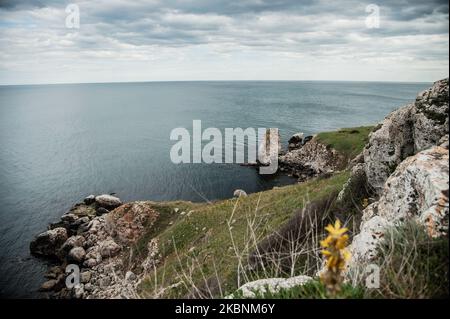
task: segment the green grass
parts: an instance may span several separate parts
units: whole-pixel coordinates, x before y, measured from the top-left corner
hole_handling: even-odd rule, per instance
[[[308,201],[321,198],[332,192],[340,190],[349,176],[349,172],[341,172],[336,174],[328,179],[316,179],[300,184],[293,185],[253,194],[237,199],[222,200],[211,203],[197,204],[186,202],[155,203],[155,209],[160,212],[162,221],[156,229],[149,230],[148,234],[141,239],[138,246],[142,249],[150,239],[156,235],[160,245],[161,261],[156,269],[156,273],[144,280],[140,287],[140,294],[144,297],[150,297],[158,287],[166,287],[186,280],[183,274],[187,275],[197,287],[207,286],[212,277],[220,285],[212,295],[219,296],[236,290],[238,282],[237,278],[238,261],[231,241],[243,256],[254,248],[248,227],[249,220],[257,225],[255,235],[257,242],[278,228],[290,218],[295,211],[303,207]],[[190,285],[181,284],[176,288],[170,289],[162,296],[174,298],[185,296],[191,289]],[[175,207],[185,211],[193,210],[190,216],[182,215],[173,212]],[[227,222],[231,220],[232,224],[231,237]]]
[[[368,135],[372,130],[374,126],[361,126],[363,127],[358,127],[341,129],[337,131],[319,133],[316,137],[317,141],[318,141],[333,148],[345,156],[348,161],[358,155],[363,149],[365,145],[368,141]]]
[[[415,221],[405,222],[402,226],[392,228],[386,233],[385,240],[379,245],[378,250],[379,256],[375,262],[376,264],[380,265],[380,289],[375,289],[371,291],[369,297],[382,298],[448,298],[449,294],[449,245],[448,236],[434,239],[429,237],[423,226],[418,225]]]

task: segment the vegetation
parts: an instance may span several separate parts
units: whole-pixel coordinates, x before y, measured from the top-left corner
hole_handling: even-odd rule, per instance
[[[328,132],[319,133],[316,138],[319,142],[323,144],[328,145],[344,155],[347,160],[351,159],[358,155],[363,149],[365,145],[368,141],[368,135],[372,130],[374,126],[361,126],[363,127],[348,128],[342,129],[338,131]]]
[[[160,261],[153,276],[144,281],[140,288],[140,292],[143,297],[151,297],[167,287],[174,287],[162,293],[164,297],[183,297],[190,294],[200,297],[222,296],[234,291],[240,284],[257,279],[260,273],[248,270],[248,257],[261,240],[278,229],[291,218],[294,212],[302,208],[312,200],[323,198],[340,190],[349,176],[348,172],[341,172],[327,179],[318,179],[295,185],[288,186],[233,199],[201,204],[182,202],[155,203],[155,207],[161,214],[163,229],[156,237],[159,243]],[[142,250],[148,240],[153,237],[155,231],[151,229],[151,233],[138,244],[138,249]],[[181,209],[175,214],[175,208]]]
[[[449,246],[448,237],[444,237],[435,239],[429,237],[424,228],[413,221],[404,222],[402,226],[393,228],[388,232],[385,239],[379,247],[378,258],[374,263],[380,265],[380,289],[370,290],[369,297],[394,298],[448,298],[449,292]]]

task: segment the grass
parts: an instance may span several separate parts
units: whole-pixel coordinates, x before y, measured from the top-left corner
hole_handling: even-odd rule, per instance
[[[423,227],[412,221],[403,223],[400,227],[395,227],[389,230],[386,234],[385,239],[378,247],[378,259],[374,262],[380,266],[380,289],[376,289],[370,292],[369,297],[382,298],[448,298],[449,294],[449,247],[448,236],[434,239],[429,237]]]
[[[140,251],[155,234],[159,243],[160,263],[141,285],[139,291],[142,297],[161,296],[160,291],[170,286],[161,297],[180,298],[193,293],[197,297],[219,297],[234,291],[239,286],[247,281],[257,279],[248,277],[250,273],[246,271],[248,256],[257,244],[266,236],[272,233],[289,220],[295,211],[304,207],[305,203],[324,197],[333,192],[339,191],[349,176],[349,172],[340,172],[327,179],[316,179],[300,184],[288,186],[258,193],[236,199],[222,200],[211,203],[197,204],[186,202],[178,202],[156,203],[154,208],[160,212],[162,220],[157,229],[150,230],[137,245]],[[191,214],[181,214],[179,212],[191,210]],[[176,214],[174,208],[181,208]]]
[[[362,127],[347,128],[336,131],[319,133],[316,137],[318,141],[333,148],[339,152],[344,155],[347,160],[351,160],[361,152],[368,141],[368,135],[372,130],[374,126],[360,126]]]

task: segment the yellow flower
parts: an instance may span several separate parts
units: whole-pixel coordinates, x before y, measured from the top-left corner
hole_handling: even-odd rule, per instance
[[[341,228],[341,224],[339,220],[340,219],[337,219],[334,226],[330,224],[326,227],[325,226],[325,230],[327,230],[332,237],[337,238],[338,238],[348,230],[347,228]]]
[[[346,264],[350,257],[349,250],[345,249],[348,243],[349,237],[346,233],[349,229],[342,227],[340,221],[337,219],[334,225],[330,224],[325,228],[329,235],[324,240],[320,241],[320,245],[325,249],[321,250],[322,255],[326,258],[326,271],[321,276],[321,280],[326,286],[329,293],[335,296],[341,289],[341,285],[343,281],[343,275],[342,273],[345,268]]]

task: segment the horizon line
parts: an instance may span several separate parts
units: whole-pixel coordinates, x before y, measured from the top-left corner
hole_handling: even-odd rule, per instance
[[[433,81],[406,81],[384,80],[156,80],[134,81],[118,81],[104,82],[100,81],[96,82],[67,82],[45,83],[26,83],[8,84],[4,84],[0,83],[0,86],[4,87],[7,86],[39,86],[62,85],[74,85],[97,84],[126,84],[149,83],[181,83],[204,82],[348,82],[383,83],[397,83],[414,84],[433,83],[440,80],[440,79]],[[447,76],[441,79],[448,78]]]

